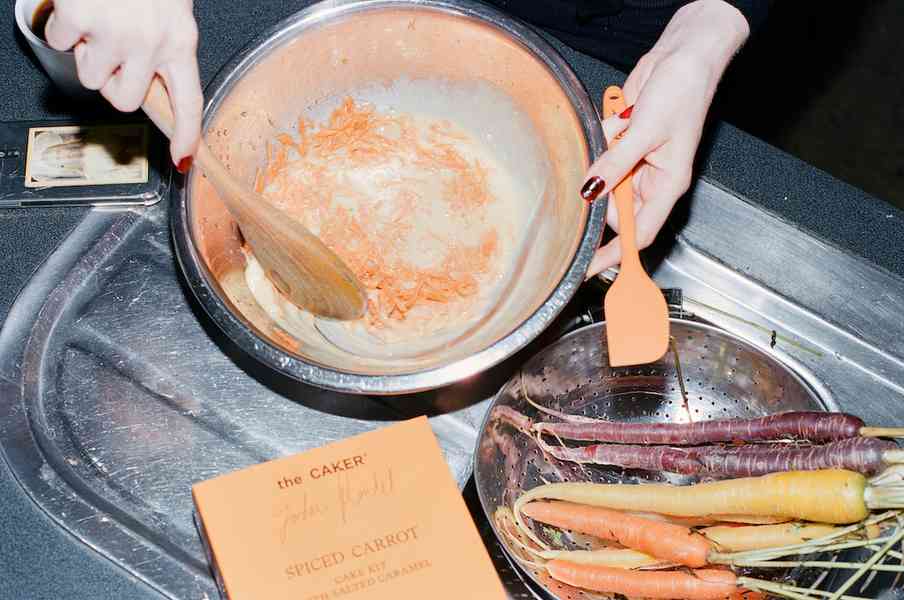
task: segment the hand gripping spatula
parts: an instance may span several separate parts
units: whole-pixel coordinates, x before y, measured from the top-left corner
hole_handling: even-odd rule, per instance
[[[662,292],[646,273],[640,261],[636,240],[632,180],[631,172],[614,189],[611,194],[618,212],[620,246],[622,254],[621,264],[618,276],[606,294],[604,303],[609,363],[613,367],[652,363],[663,357],[668,349],[669,335],[668,308]],[[606,89],[603,96],[603,118],[621,113],[627,107],[620,87],[613,86]],[[619,136],[607,141],[610,148],[617,144]]]

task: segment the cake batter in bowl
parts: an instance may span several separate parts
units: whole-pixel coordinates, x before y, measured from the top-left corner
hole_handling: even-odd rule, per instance
[[[317,4],[287,19],[235,57],[210,87],[205,115],[205,138],[229,169],[308,226],[347,262],[368,290],[368,315],[357,323],[322,322],[285,301],[261,271],[211,186],[194,171],[174,197],[172,217],[177,253],[189,284],[211,317],[240,347],[271,367],[304,382],[339,391],[375,394],[402,394],[443,386],[483,371],[523,348],[553,320],[580,285],[600,235],[606,202],[587,205],[578,194],[586,168],[604,146],[598,114],[577,79],[558,54],[530,29],[483,5],[440,1],[357,0]]]

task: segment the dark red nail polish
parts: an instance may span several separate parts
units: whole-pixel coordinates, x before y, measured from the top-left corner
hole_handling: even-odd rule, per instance
[[[633,110],[633,105],[631,105],[619,114],[620,119],[627,119],[631,117]]]
[[[190,169],[192,165],[192,156],[186,156],[180,160],[179,165],[178,163],[177,169],[181,174],[185,175]]]
[[[592,203],[605,187],[605,183],[601,178],[594,176],[587,180],[581,190],[581,196],[587,201]]]

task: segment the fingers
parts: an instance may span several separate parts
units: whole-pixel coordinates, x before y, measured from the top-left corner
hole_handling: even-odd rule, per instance
[[[101,94],[118,110],[125,112],[131,112],[136,110],[141,106],[154,73],[149,56],[141,56],[132,58],[119,69],[106,83],[101,89]]]
[[[171,63],[160,71],[168,90],[175,119],[175,126],[171,141],[171,153],[174,163],[178,165],[183,158],[193,155],[197,149],[200,138],[200,134],[203,106],[203,100],[197,64],[196,60],[187,60],[177,63]]]
[[[171,152],[175,163],[195,153],[199,141],[203,103],[197,61],[198,32],[190,0],[133,0],[108,3],[101,0],[55,0],[53,14],[45,30],[50,46],[62,51],[74,49],[79,78],[86,88],[99,91],[118,110],[128,112],[138,109],[144,101],[152,78],[159,72],[168,89],[175,120],[171,144]]]
[[[45,35],[48,45],[57,50],[65,52],[72,48],[81,40],[83,34],[81,28],[77,27],[72,20],[57,18],[57,13],[52,13],[45,27]]]
[[[66,51],[74,48],[74,53],[79,80],[85,88],[98,91],[105,86],[122,62],[122,56],[111,39],[104,36],[97,38],[89,34],[88,28],[85,22],[86,11],[73,10],[71,3],[60,3],[51,15],[45,28],[45,36],[49,45],[57,50]]]
[[[582,197],[587,201],[592,201],[601,195],[610,191],[635,167],[652,148],[653,143],[651,137],[628,131],[617,145],[606,151],[588,170],[587,178],[581,193]]]
[[[631,120],[623,118],[618,115],[614,115],[603,120],[602,123],[603,132],[606,140],[611,140],[626,130]]]
[[[625,101],[628,105],[632,105],[637,102],[641,91],[651,75],[656,61],[652,55],[648,54],[641,57],[627,78],[622,89]]]
[[[96,42],[82,42],[76,46],[74,52],[79,79],[84,87],[91,90],[99,90],[106,85],[111,76],[121,64],[121,59],[112,47],[102,46]]]
[[[619,232],[619,217],[617,207],[615,202],[610,202],[607,208],[606,222],[613,231]],[[633,201],[633,206],[634,214],[637,215],[643,203],[641,198],[635,189]]]
[[[675,204],[682,194],[687,190],[690,179],[689,170],[687,175],[672,176],[665,182],[659,180],[656,193],[644,201],[636,213],[636,242],[639,249],[644,249],[651,245],[664,225]],[[588,278],[619,264],[621,259],[620,239],[617,237],[596,251],[587,273]]]

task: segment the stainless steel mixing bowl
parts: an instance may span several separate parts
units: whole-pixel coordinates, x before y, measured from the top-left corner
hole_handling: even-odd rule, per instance
[[[258,38],[229,63],[208,89],[204,121],[207,141],[232,172],[250,184],[265,159],[267,141],[279,132],[293,129],[301,112],[329,98],[367,86],[389,83],[400,78],[437,80],[449,85],[488,85],[504,95],[528,125],[531,140],[543,161],[527,161],[518,156],[522,149],[502,138],[497,145],[499,156],[527,176],[542,167],[547,184],[542,213],[524,274],[514,282],[506,304],[470,339],[414,360],[362,359],[331,346],[289,339],[252,298],[243,277],[244,259],[236,226],[207,182],[194,171],[174,194],[171,214],[176,250],[189,285],[209,315],[237,345],[267,365],[301,381],[339,391],[374,394],[401,394],[444,386],[490,368],[525,346],[554,319],[581,283],[600,237],[606,202],[587,207],[578,194],[587,165],[605,147],[597,110],[573,72],[551,46],[526,26],[484,5],[468,2],[436,0],[342,0],[319,3],[292,16]]]

